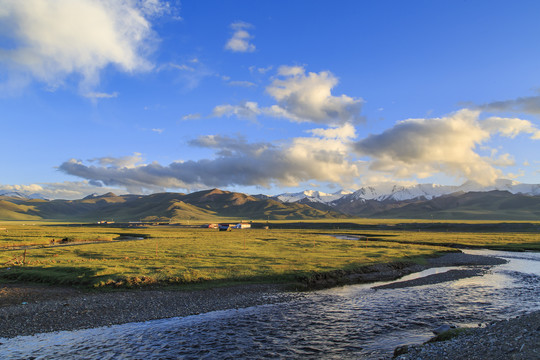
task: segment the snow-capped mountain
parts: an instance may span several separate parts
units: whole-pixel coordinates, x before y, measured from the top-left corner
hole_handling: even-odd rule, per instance
[[[507,191],[513,194],[540,195],[540,184],[524,184],[511,180],[499,179],[493,185],[485,186],[472,181],[468,181],[459,186],[455,186],[431,184],[400,185],[388,183],[362,187],[354,192],[343,191],[343,190],[330,194],[312,190],[296,193],[286,193],[275,196],[274,198],[282,202],[290,202],[307,201],[331,205],[337,202],[348,202],[374,200],[377,201],[403,201],[421,198],[428,200],[438,197],[458,192],[484,192],[496,190],[503,191]]]
[[[13,191],[1,191],[0,189],[0,196],[4,196],[8,197],[24,199],[36,199],[47,200],[47,198],[41,194],[37,193],[28,193]]]
[[[19,192],[13,191],[0,191],[0,196],[3,196],[17,198],[26,199],[29,198],[25,195]]]
[[[296,193],[286,193],[275,196],[274,198],[284,203],[288,203],[297,202],[302,200],[306,200],[311,202],[315,202],[328,204],[341,198],[346,195],[352,194],[352,192],[343,190],[338,191],[330,194],[318,191],[312,190],[307,190],[302,192]]]

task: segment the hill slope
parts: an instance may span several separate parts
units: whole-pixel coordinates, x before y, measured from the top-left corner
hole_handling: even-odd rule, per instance
[[[540,220],[540,196],[531,196],[520,194],[512,194],[507,191],[491,191],[489,192],[482,192],[456,193],[440,197],[425,201],[416,202],[392,209],[381,211],[375,214],[376,217],[387,218],[457,219],[484,220]]]
[[[244,194],[213,189],[189,194],[173,193],[160,193],[149,195],[126,195],[118,196],[111,193],[100,196],[92,196],[77,200],[27,201],[0,196],[0,219],[7,220],[45,219],[50,220],[83,221],[91,221],[110,220],[126,222],[143,220],[150,221],[178,221],[195,219],[208,220],[216,220],[227,217],[250,219],[313,219],[345,217],[341,213],[331,210],[322,211],[303,204],[286,204],[270,199],[260,199]]]
[[[404,200],[385,199],[381,200],[367,199],[357,199],[347,196],[328,204],[301,199],[295,202],[281,202],[273,198],[260,196],[256,197],[244,194],[213,189],[189,194],[175,193],[159,193],[148,195],[126,195],[118,196],[111,193],[100,196],[91,196],[78,200],[27,200],[16,197],[0,196],[0,220],[38,220],[87,221],[91,222],[103,220],[120,222],[139,221],[181,222],[188,220],[220,221],[225,218],[252,220],[306,220],[356,217],[427,219],[486,220],[540,220],[540,196],[513,194],[507,191],[473,192],[459,192],[429,199],[422,197]]]

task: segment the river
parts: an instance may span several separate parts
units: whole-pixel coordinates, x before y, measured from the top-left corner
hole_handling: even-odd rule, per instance
[[[292,301],[278,304],[257,306],[243,309],[219,311],[198,315],[84,330],[40,334],[0,340],[0,359],[220,359],[255,358],[278,359],[290,358],[315,359],[371,359],[390,358],[394,348],[400,345],[424,342],[432,336],[431,329],[443,324],[471,327],[540,309],[540,253],[516,253],[481,250],[466,250],[467,253],[501,257],[508,260],[507,264],[495,266],[484,275],[445,283],[398,289],[371,289],[374,284],[347,286],[302,294]],[[410,276],[415,278],[447,269],[429,269]]]

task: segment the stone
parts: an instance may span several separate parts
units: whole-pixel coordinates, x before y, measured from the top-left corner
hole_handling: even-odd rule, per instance
[[[395,348],[393,356],[396,357],[400,355],[402,355],[408,353],[409,349],[408,345],[404,345]]]

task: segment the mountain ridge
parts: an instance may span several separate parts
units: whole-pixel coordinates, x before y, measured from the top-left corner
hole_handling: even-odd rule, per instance
[[[121,195],[109,194],[87,197],[77,200],[57,200],[43,201],[27,200],[5,196],[0,196],[0,220],[32,220],[101,221],[105,220],[118,222],[139,221],[162,221],[176,222],[186,220],[216,220],[227,218],[288,220],[308,220],[332,218],[342,218],[347,216],[339,212],[329,209],[324,211],[302,204],[293,203],[287,204],[271,199],[259,199],[250,195],[214,189],[187,194],[166,192],[147,195]]]
[[[41,220],[82,221],[142,221],[177,222],[188,220],[199,220],[220,221],[225,218],[260,220],[308,220],[362,217],[370,218],[449,219],[540,220],[540,185],[520,183],[506,180],[489,187],[470,182],[457,186],[445,186],[430,184],[420,184],[409,186],[392,184],[376,187],[367,186],[352,192],[341,190],[330,194],[318,191],[307,191],[280,196],[252,195],[216,189],[205,190],[186,194],[182,193],[165,192],[146,195],[118,195],[111,193],[101,195],[93,194],[77,200],[53,200],[31,199],[13,194],[0,195],[0,220]],[[470,191],[477,189],[485,191]]]
[[[540,195],[540,184],[527,184],[505,179],[499,179],[493,185],[485,186],[473,181],[468,181],[459,186],[451,185],[426,184],[402,185],[391,183],[382,183],[378,185],[368,185],[360,188],[353,192],[346,193],[342,190],[332,194],[324,194],[332,196],[320,196],[318,191],[311,190],[295,193],[285,193],[274,196],[273,198],[279,199],[284,202],[308,201],[330,203],[342,200],[344,198],[351,201],[364,199],[369,200],[385,201],[389,200],[400,201],[411,200],[423,197],[428,200],[441,196],[463,191],[464,192],[487,192],[496,190],[501,191],[508,191],[513,194]],[[337,196],[338,192],[343,192],[343,196]]]

